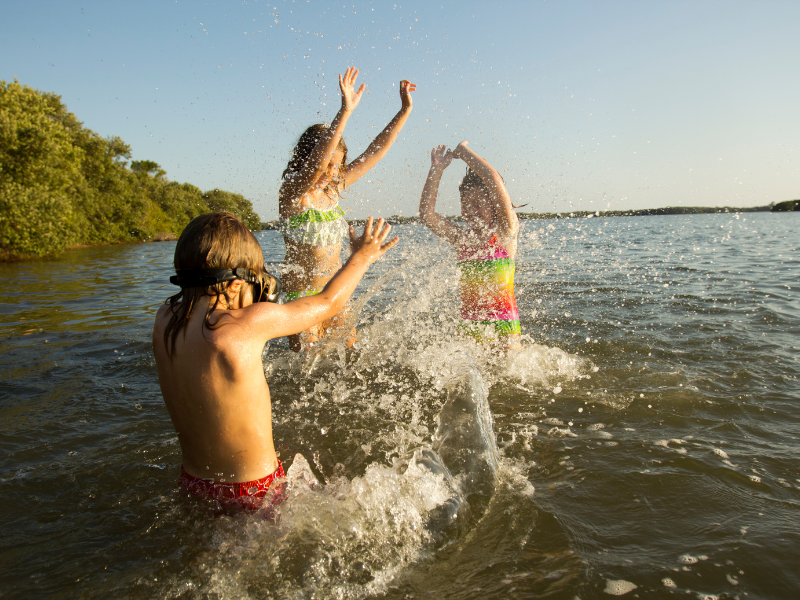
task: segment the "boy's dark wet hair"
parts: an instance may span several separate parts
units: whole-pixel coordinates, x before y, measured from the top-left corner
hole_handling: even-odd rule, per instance
[[[222,211],[198,216],[189,223],[183,231],[176,245],[173,263],[176,271],[200,269],[232,269],[242,267],[261,274],[264,266],[263,252],[256,238],[238,218],[231,213]],[[205,296],[217,296],[215,302],[210,306],[205,318],[205,326],[213,330],[209,322],[210,316],[219,304],[219,295],[224,296],[229,305],[230,299],[227,292],[231,282],[224,282],[205,287],[184,287],[176,294],[167,299],[166,303],[170,305],[170,319],[164,331],[164,342],[168,352],[172,355],[175,341],[179,332],[187,323],[198,300]]]
[[[300,172],[305,165],[314,149],[328,128],[325,124],[315,124],[306,129],[299,139],[293,151],[292,157],[282,175],[284,180],[290,179]],[[347,147],[343,138],[340,138],[337,148],[343,152],[340,172],[343,174],[347,163]]]

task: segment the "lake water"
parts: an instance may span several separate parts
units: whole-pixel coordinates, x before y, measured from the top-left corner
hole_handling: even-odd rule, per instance
[[[251,515],[216,516],[177,489],[181,451],[159,393],[150,340],[154,311],[168,295],[174,242],[74,249],[55,259],[0,266],[5,285],[0,293],[0,596],[4,598],[553,598],[674,598],[800,598],[800,255],[800,214],[728,214],[523,221],[515,281],[526,348],[501,362],[455,336],[458,313],[454,253],[416,224],[395,227],[402,243],[375,266],[358,290],[359,350],[350,356],[332,343],[324,359],[292,355],[284,339],[269,343],[263,357],[273,396],[275,443],[287,467],[300,452],[325,486],[299,489],[282,507],[277,525]],[[425,519],[443,491],[442,481],[407,466],[414,452],[431,446],[438,414],[451,392],[454,364],[468,368],[489,397],[498,462],[493,487],[470,496],[455,529],[436,536]],[[283,258],[283,241],[275,231],[258,234],[268,262]]]

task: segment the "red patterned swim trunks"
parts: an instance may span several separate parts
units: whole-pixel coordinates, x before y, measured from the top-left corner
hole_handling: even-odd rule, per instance
[[[227,508],[239,507],[248,510],[256,510],[262,507],[274,480],[284,478],[285,476],[282,463],[278,460],[278,467],[273,473],[255,481],[223,483],[202,479],[190,475],[181,467],[180,485],[191,494],[204,499],[217,501]],[[270,505],[275,506],[281,503],[286,499],[285,482],[279,482],[271,491]]]

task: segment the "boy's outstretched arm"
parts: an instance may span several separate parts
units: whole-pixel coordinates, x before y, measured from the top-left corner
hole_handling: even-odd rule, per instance
[[[374,140],[370,144],[365,151],[348,165],[345,175],[345,184],[350,185],[364,175],[384,157],[402,129],[412,109],[412,103],[411,92],[416,89],[416,85],[407,80],[401,80],[400,85],[401,109]]]
[[[281,198],[296,199],[308,192],[326,171],[343,133],[347,122],[353,111],[357,106],[365,89],[365,84],[361,85],[356,92],[355,87],[355,82],[359,72],[355,67],[348,67],[344,76],[339,74],[339,82],[342,99],[342,105],[333,121],[317,144],[303,168],[291,180],[287,180],[282,186],[280,192]]]
[[[438,236],[457,246],[461,239],[462,233],[460,228],[435,212],[435,208],[440,180],[445,169],[450,163],[452,159],[452,152],[444,145],[440,145],[431,151],[431,167],[425,182],[420,202],[419,212],[422,223]]]
[[[353,228],[349,228],[353,252],[345,264],[323,289],[320,293],[295,300],[283,305],[260,303],[249,306],[258,312],[259,327],[263,327],[268,334],[266,339],[270,339],[300,333],[321,322],[334,316],[342,310],[370,266],[398,242],[397,236],[386,242],[391,226],[381,218],[373,225],[373,218],[369,217],[361,237],[357,236]]]
[[[495,206],[496,212],[506,230],[507,234],[515,235],[519,228],[519,221],[501,176],[489,163],[468,146],[468,141],[462,141],[453,152],[453,158],[464,160],[468,165],[481,179],[489,193],[491,200]]]

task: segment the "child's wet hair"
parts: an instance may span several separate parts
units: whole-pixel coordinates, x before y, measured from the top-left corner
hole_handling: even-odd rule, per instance
[[[467,171],[459,186],[459,192],[462,193],[473,188],[480,188],[487,192],[489,191],[483,181],[471,168],[467,167]],[[526,206],[528,204],[516,205],[512,203],[512,207],[516,209]],[[505,183],[504,178],[498,173],[503,183]]]
[[[478,174],[469,167],[467,167],[466,173],[459,186],[459,191],[462,192],[475,187],[480,187],[486,190],[486,186]],[[498,173],[502,181],[505,183],[504,178]]]
[[[183,231],[176,245],[173,264],[176,270],[224,268],[229,269],[244,267],[256,273],[262,272],[264,264],[263,252],[256,238],[236,216],[228,212],[221,211],[198,216],[189,223]],[[170,306],[171,316],[164,333],[164,341],[169,353],[173,353],[175,338],[188,321],[197,302],[204,296],[216,296],[216,300],[210,307],[205,318],[205,324],[208,328],[213,329],[209,322],[209,317],[217,307],[221,296],[225,297],[227,304],[231,303],[227,293],[231,282],[225,282],[206,287],[193,287],[181,288],[180,292],[168,298],[167,302]]]
[[[480,177],[471,168],[467,167],[467,171],[464,177],[459,185],[459,191],[462,192],[472,188],[479,187],[486,189],[485,185]]]
[[[307,128],[300,137],[293,151],[292,157],[282,175],[284,180],[290,179],[296,174],[302,170],[314,149],[328,128],[325,124],[316,124]],[[347,163],[347,147],[343,138],[340,138],[336,149],[343,151],[343,155],[341,165],[341,172],[343,173]]]

